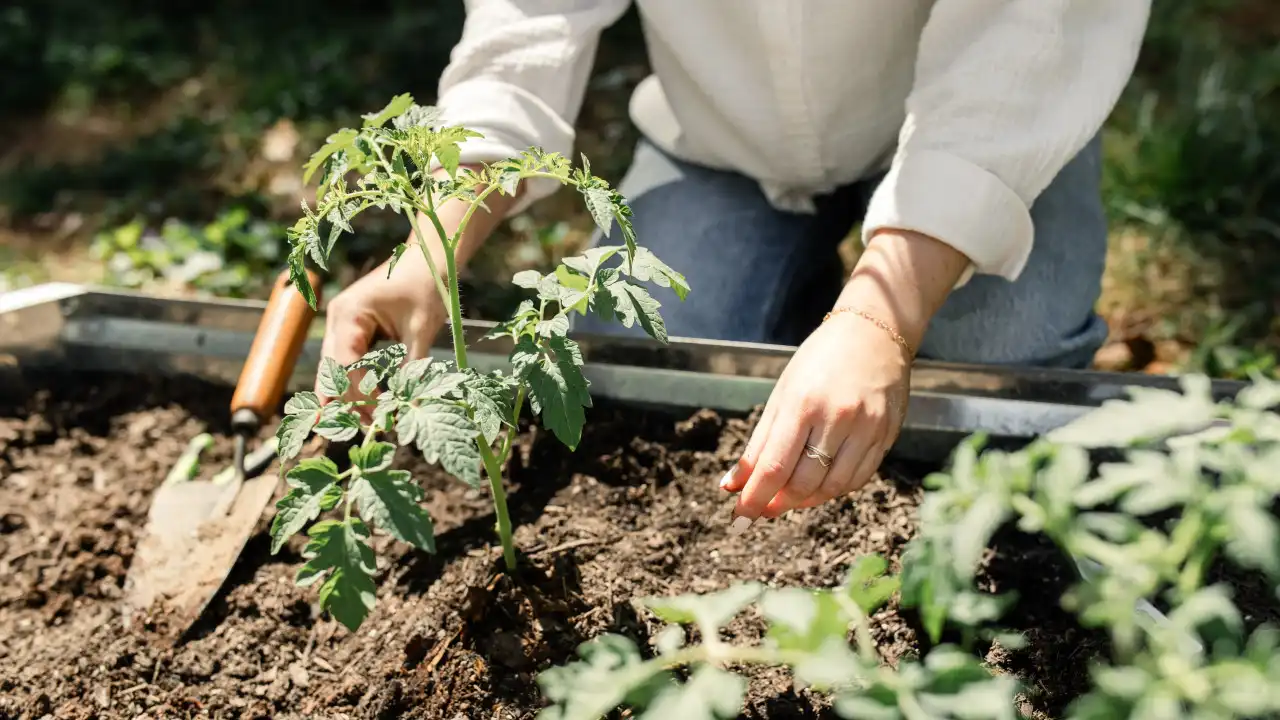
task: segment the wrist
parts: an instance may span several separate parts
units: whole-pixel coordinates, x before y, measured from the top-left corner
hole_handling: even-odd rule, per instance
[[[898,230],[885,230],[877,233],[870,239],[835,307],[854,307],[878,318],[895,329],[914,348],[918,348],[930,321],[970,265],[970,259],[950,246],[925,234]]]

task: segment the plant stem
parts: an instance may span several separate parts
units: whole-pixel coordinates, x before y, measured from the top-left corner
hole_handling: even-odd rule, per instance
[[[428,265],[442,301],[448,302],[449,294],[426,245],[425,237],[420,229],[416,214],[408,212],[414,235],[418,238],[418,245]],[[439,222],[434,212],[426,213],[438,226]],[[445,240],[441,239],[442,245]],[[446,252],[449,252],[446,245]]]
[[[507,505],[505,492],[500,464],[486,443],[485,439],[481,436],[476,441],[480,451],[492,492],[498,531],[502,545],[504,561],[508,571],[514,571],[516,567],[516,560],[512,528]]]
[[[455,257],[452,247],[446,247],[445,253],[450,321],[455,354],[456,367],[460,370],[467,369],[467,357],[463,327]]]

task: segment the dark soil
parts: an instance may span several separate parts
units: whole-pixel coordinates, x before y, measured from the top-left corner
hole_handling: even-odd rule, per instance
[[[378,605],[355,635],[315,610],[315,590],[294,587],[300,541],[271,557],[265,534],[269,514],[193,639],[174,648],[159,646],[145,634],[121,629],[121,588],[155,488],[193,435],[206,430],[219,438],[201,468],[206,478],[230,461],[226,388],[193,381],[84,376],[0,384],[0,535],[0,718],[410,718],[500,720],[532,717],[540,706],[536,671],[569,659],[579,643],[605,631],[622,632],[644,643],[658,626],[631,602],[646,595],[712,591],[745,579],[780,585],[829,586],[840,582],[850,560],[863,553],[882,553],[894,563],[913,531],[920,473],[889,467],[854,497],[758,525],[737,539],[725,534],[731,502],[716,485],[747,439],[752,419],[726,419],[709,412],[671,416],[597,405],[576,454],[536,428],[526,429],[509,468],[512,512],[528,570],[518,581],[495,576],[493,517],[489,498],[439,474],[403,450],[399,461],[427,485],[439,552],[429,556],[379,538]],[[1009,622],[1030,636],[1029,650],[991,652],[994,666],[1023,676],[1030,688],[1026,709],[1052,716],[1083,686],[1088,660],[1102,646],[1057,608],[1057,598],[1072,576],[1062,562],[1044,547],[1017,538],[998,544],[982,580],[987,589],[1018,589],[1022,600]],[[783,671],[754,672],[745,718],[823,717],[822,699],[794,689]],[[920,650],[913,622],[891,606],[874,617],[874,635],[886,663]],[[759,639],[763,625],[748,614],[730,628],[742,642]]]

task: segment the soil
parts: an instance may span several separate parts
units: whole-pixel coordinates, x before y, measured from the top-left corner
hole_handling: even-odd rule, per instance
[[[0,718],[407,718],[502,720],[532,718],[541,706],[535,679],[537,671],[571,658],[578,644],[603,632],[624,632],[645,646],[659,627],[631,602],[643,596],[712,591],[746,579],[778,585],[828,586],[839,583],[850,561],[860,553],[883,553],[896,570],[898,555],[913,532],[922,468],[886,466],[875,480],[848,499],[762,523],[736,539],[725,533],[731,504],[716,483],[745,443],[754,418],[723,417],[707,411],[671,415],[597,404],[576,454],[536,427],[525,427],[510,464],[510,503],[526,570],[517,580],[497,574],[491,501],[402,451],[396,462],[422,479],[436,525],[438,553],[430,556],[378,537],[378,606],[356,634],[315,610],[315,590],[294,587],[301,540],[271,556],[265,514],[225,589],[187,641],[171,648],[122,625],[122,588],[155,488],[195,434],[210,431],[218,439],[201,466],[207,478],[231,460],[226,388],[188,379],[53,376],[0,384],[0,612]],[[988,657],[996,668],[1022,676],[1029,688],[1023,710],[1052,717],[1084,687],[1088,662],[1104,645],[1057,608],[1057,598],[1073,575],[1051,550],[1025,538],[1007,537],[995,543],[981,581],[989,589],[1018,589],[1022,600],[1007,622],[1028,635],[1028,650],[995,649]],[[796,690],[783,670],[754,670],[744,718],[826,718],[822,697]],[[892,604],[874,617],[874,636],[884,660],[892,664],[921,650],[914,620]],[[757,640],[764,626],[748,613],[729,628],[736,641]]]

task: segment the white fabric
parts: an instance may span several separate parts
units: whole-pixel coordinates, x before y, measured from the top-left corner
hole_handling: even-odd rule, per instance
[[[1029,207],[1059,171],[1102,126],[1132,72],[1147,23],[1151,0],[636,0],[644,23],[653,73],[636,88],[630,107],[632,120],[655,144],[682,159],[756,178],[772,204],[783,210],[812,211],[812,196],[887,169],[889,173],[873,197],[863,225],[863,238],[880,228],[917,230],[947,242],[972,260],[970,271],[1017,279],[1034,242]],[[463,162],[494,162],[535,145],[573,158],[574,130],[601,32],[624,14],[631,0],[468,0],[464,32],[440,81],[438,102],[447,123],[465,125],[486,135],[463,145]],[[556,190],[555,180],[530,184],[515,212]]]

